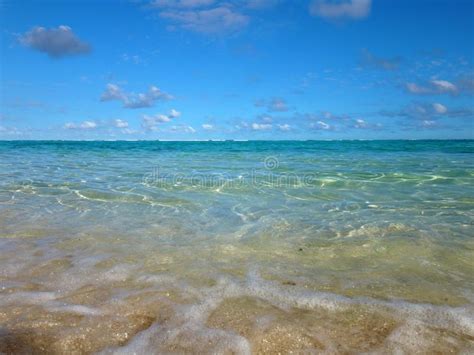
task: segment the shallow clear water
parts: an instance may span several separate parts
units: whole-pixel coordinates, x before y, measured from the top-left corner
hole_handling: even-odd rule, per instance
[[[340,353],[351,352],[474,352],[474,141],[336,141],[318,142],[0,142],[0,351],[137,353],[186,352],[203,353],[296,352]]]

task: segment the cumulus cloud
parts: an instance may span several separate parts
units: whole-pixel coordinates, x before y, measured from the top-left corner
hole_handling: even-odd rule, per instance
[[[89,130],[94,129],[98,127],[98,124],[94,121],[83,121],[83,122],[78,124],[71,122],[65,124],[64,127],[66,129],[70,129]]]
[[[371,8],[371,0],[346,0],[335,2],[336,1],[320,0],[313,0],[310,5],[310,15],[321,17],[332,20],[341,19],[363,19],[369,15]]]
[[[108,83],[106,89],[104,92],[101,96],[101,101],[109,101],[113,100],[126,101],[127,99],[126,95],[122,92],[121,88],[117,85],[109,83],[109,85]]]
[[[143,115],[142,120],[142,127],[146,129],[147,130],[155,131],[159,130],[159,125],[163,123],[171,122],[172,120],[173,119],[178,118],[181,114],[180,112],[174,109],[171,109],[169,113],[167,115],[163,114],[147,115]]]
[[[82,41],[75,35],[70,27],[62,25],[56,28],[47,29],[43,27],[34,27],[29,31],[18,37],[19,42],[24,46],[47,54],[51,57],[56,58],[67,56],[86,54],[91,51],[90,45]]]
[[[181,112],[178,111],[174,109],[171,109],[168,115],[171,118],[177,118],[181,116]]]
[[[174,98],[170,95],[161,91],[157,86],[151,86],[148,91],[149,92],[136,94],[134,93],[128,93],[123,91],[118,85],[109,83],[107,85],[105,90],[102,94],[100,100],[104,102],[105,101],[114,101],[114,100],[122,102],[124,108],[139,108],[150,107],[154,106],[157,101],[161,101],[170,100]]]
[[[458,87],[454,84],[446,80],[432,80],[424,84],[418,84],[411,82],[406,84],[405,86],[408,92],[419,95],[424,94],[441,94],[445,93],[456,94],[459,92]]]
[[[394,70],[398,69],[401,61],[399,57],[390,58],[386,58],[378,57],[373,54],[365,48],[362,52],[362,56],[361,61],[363,65],[374,68],[378,69],[389,70]]]
[[[216,7],[201,9],[185,9],[187,10],[179,9],[169,8],[160,12],[159,17],[169,20],[179,28],[204,34],[221,34],[238,31],[245,27],[249,22],[249,17],[237,11],[230,6],[221,5]]]

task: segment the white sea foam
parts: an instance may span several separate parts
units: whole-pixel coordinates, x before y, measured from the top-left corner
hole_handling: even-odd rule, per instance
[[[199,301],[195,304],[183,305],[175,305],[176,315],[172,322],[165,325],[156,323],[148,329],[140,333],[125,347],[109,349],[103,353],[158,353],[170,344],[177,344],[199,351],[199,344],[207,343],[206,352],[222,352],[231,351],[244,355],[251,351],[248,340],[231,332],[218,329],[209,329],[205,324],[211,313],[226,299],[247,296],[261,299],[283,309],[297,308],[312,310],[323,310],[331,312],[338,312],[351,309],[358,306],[364,306],[375,311],[388,312],[399,321],[399,325],[386,339],[384,347],[396,351],[418,351],[426,348],[433,340],[433,328],[474,336],[474,311],[467,307],[456,307],[436,306],[428,304],[418,304],[401,301],[387,301],[370,298],[352,298],[330,293],[306,290],[293,286],[283,286],[275,282],[262,279],[256,271],[251,271],[245,281],[221,276],[214,287],[196,289],[185,283],[179,283],[184,291],[198,296]],[[149,283],[155,281],[160,284],[171,282],[170,276],[165,277],[144,277],[140,279]]]

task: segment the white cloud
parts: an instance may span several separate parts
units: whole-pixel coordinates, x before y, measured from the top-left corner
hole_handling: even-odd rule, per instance
[[[147,129],[152,130],[156,130],[157,126],[161,123],[164,123],[172,121],[171,120],[168,116],[161,114],[158,114],[154,115],[143,115],[142,122],[142,126]]]
[[[155,0],[150,3],[150,6],[158,8],[195,8],[204,6],[211,5],[216,1],[214,0]]]
[[[436,113],[441,114],[445,114],[447,111],[447,107],[439,103],[435,103],[432,105]]]
[[[94,129],[98,127],[97,123],[94,121],[83,121],[82,123],[78,124],[71,122],[65,124],[64,127],[66,129],[78,129],[85,130]]]
[[[190,10],[170,9],[161,12],[160,17],[171,21],[177,25],[180,28],[191,31],[206,34],[221,34],[238,31],[246,26],[249,22],[249,17],[236,11],[232,7],[223,5],[214,8]]]
[[[269,115],[265,114],[264,115],[260,115],[259,114],[258,119],[265,123],[272,123],[273,121],[273,117]]]
[[[334,115],[330,112],[323,112],[323,116],[325,119],[329,119],[334,118]]]
[[[291,130],[291,126],[288,124],[278,124],[278,129],[281,131],[289,131]]]
[[[423,120],[421,124],[424,127],[430,128],[431,127],[436,126],[436,122],[432,120]]]
[[[362,64],[369,67],[386,70],[394,70],[398,69],[401,61],[400,57],[388,58],[379,57],[373,54],[367,49],[363,49],[362,54]]]
[[[352,128],[361,129],[366,129],[377,130],[382,128],[383,127],[382,124],[378,123],[372,124],[374,123],[370,123],[362,119],[355,119],[354,126],[353,124]]]
[[[8,127],[0,126],[0,134],[2,135],[21,136],[25,134],[25,132],[21,131],[17,128],[15,127]]]
[[[191,126],[183,124],[182,124],[180,125],[174,125],[170,127],[170,131],[172,132],[179,133],[194,133],[197,131]]]
[[[211,124],[202,124],[202,128],[205,130],[213,130],[214,128],[215,127]]]
[[[120,131],[120,132],[124,134],[136,134],[140,132],[138,131],[133,129],[127,128],[125,128]]]
[[[162,123],[166,123],[171,121],[173,119],[178,118],[181,114],[180,112],[174,109],[171,109],[169,113],[167,115],[163,114],[147,115],[143,115],[142,120],[142,127],[148,130],[158,130],[158,125]]]
[[[234,126],[237,130],[246,129],[250,126],[249,125],[247,122],[243,121],[239,123]]]
[[[269,106],[269,110],[272,111],[281,112],[288,111],[288,108],[284,99],[280,98],[276,98],[272,99]]]
[[[277,5],[280,0],[246,0],[245,2],[245,6],[250,9],[254,10],[258,10],[267,9]]]
[[[168,115],[171,118],[177,118],[181,116],[181,112],[178,111],[174,109],[171,109]]]
[[[448,81],[444,80],[432,80],[425,85],[421,85],[414,83],[407,83],[406,88],[410,93],[417,94],[435,94],[448,93],[455,94],[459,91],[456,85]]]
[[[157,101],[161,101],[173,99],[172,95],[162,92],[157,86],[151,86],[147,93],[139,93],[137,94],[124,92],[118,85],[108,83],[106,89],[102,94],[100,100],[103,101],[112,101],[114,100],[122,102],[125,108],[137,108],[152,107]]]
[[[93,121],[85,121],[81,123],[80,128],[85,129],[92,129],[97,128],[97,123],[96,123]]]
[[[366,17],[369,15],[371,8],[371,0],[345,0],[337,2],[330,1],[326,0],[314,0],[310,5],[310,15],[317,16],[329,19],[344,19],[342,18],[361,19]]]
[[[430,91],[430,89],[426,87],[413,83],[408,83],[406,84],[406,88],[410,93],[417,94],[422,94],[429,93]]]
[[[414,119],[420,122],[424,120],[430,121],[440,119],[444,117],[472,117],[474,113],[472,109],[466,108],[449,108],[442,104],[438,103],[419,103],[415,102],[395,111],[381,111],[380,114],[387,117],[398,117],[405,118],[410,120]]]
[[[368,126],[367,122],[366,122],[362,119],[356,119],[356,121],[354,127],[357,128],[366,128]]]
[[[458,90],[456,86],[450,82],[445,80],[432,80],[431,83],[438,91],[443,92],[457,92],[457,90]]]
[[[114,123],[113,123],[115,127],[120,128],[125,128],[129,126],[128,122],[124,120],[118,119],[114,120]]]
[[[323,130],[327,130],[331,129],[331,126],[325,122],[323,121],[317,121],[316,123],[312,123],[311,126],[313,128]]]
[[[252,123],[251,127],[253,131],[254,130],[262,131],[264,130],[268,130],[272,129],[272,125],[270,124],[256,123]]]
[[[254,105],[257,107],[266,107],[268,111],[273,112],[283,112],[288,111],[288,108],[285,99],[277,97],[276,97],[269,100],[261,99],[255,101]]]
[[[121,55],[121,58],[123,62],[130,62],[134,64],[141,64],[145,62],[139,57],[141,56],[135,55],[130,55],[126,53],[125,53]]]
[[[127,99],[125,94],[124,94],[119,86],[114,84],[109,83],[108,85],[107,83],[106,89],[101,96],[101,101],[108,101],[115,100],[124,101]]]
[[[82,41],[75,35],[70,27],[66,26],[60,26],[56,28],[47,29],[43,27],[35,27],[24,34],[19,36],[18,39],[22,45],[47,54],[51,57],[56,58],[67,56],[85,54],[91,51],[90,45]]]

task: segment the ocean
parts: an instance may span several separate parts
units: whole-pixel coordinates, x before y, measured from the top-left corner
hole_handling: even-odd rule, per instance
[[[313,353],[474,352],[474,140],[454,141],[379,141],[113,142],[0,141],[0,351],[50,353],[80,352],[125,353]]]

